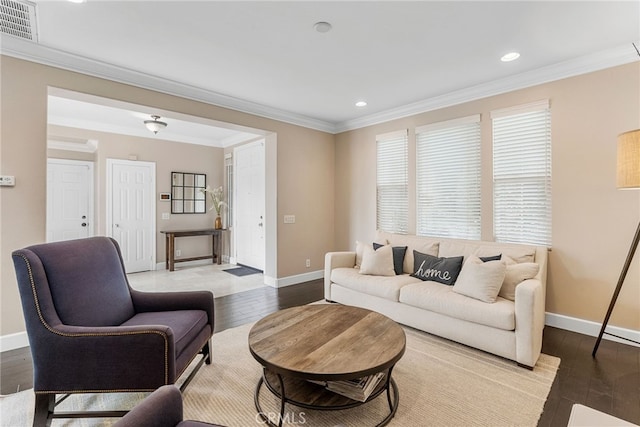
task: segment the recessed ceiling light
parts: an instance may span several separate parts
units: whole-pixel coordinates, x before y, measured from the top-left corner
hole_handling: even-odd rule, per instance
[[[76,3],[83,3],[87,1],[85,0],[68,0],[69,2]]]
[[[518,59],[520,56],[521,55],[517,52],[510,52],[501,57],[501,61],[505,62],[509,62]]]
[[[365,101],[359,101],[355,103],[355,106],[358,107],[363,107],[367,106],[367,102]]]
[[[321,33],[325,33],[329,32],[332,28],[332,25],[327,22],[322,21],[315,23],[313,27],[317,32]]]

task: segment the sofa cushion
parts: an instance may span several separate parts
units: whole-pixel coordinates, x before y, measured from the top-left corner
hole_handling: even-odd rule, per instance
[[[535,258],[536,248],[533,246],[517,244],[507,244],[495,242],[486,242],[466,241],[454,239],[442,239],[439,246],[438,256],[442,257],[463,256],[467,258],[472,255],[480,257],[492,257],[501,254],[503,258],[508,255],[518,263],[527,262],[534,262]]]
[[[430,280],[439,282],[450,286],[454,284],[461,270],[464,258],[462,256],[452,257],[436,257],[428,254],[424,254],[414,250],[414,267],[412,276],[424,280]]]
[[[354,268],[337,268],[332,270],[331,275],[331,281],[344,287],[352,290],[398,302],[400,289],[404,286],[411,283],[420,282],[420,280],[407,275],[381,276],[372,276],[360,274],[358,269]]]
[[[413,251],[416,250],[423,253],[435,256],[439,256],[439,239],[431,237],[389,233],[381,230],[377,230],[376,237],[376,241],[385,241],[394,246],[407,246],[403,266],[403,272],[407,274],[413,273],[414,264]]]
[[[403,269],[405,254],[407,250],[407,246],[392,246],[393,256],[393,260],[395,275],[399,275],[403,274]],[[372,247],[376,250],[385,245],[382,245],[374,242]]]
[[[538,274],[539,268],[538,264],[529,262],[521,263],[515,263],[510,257],[506,257],[506,268],[505,277],[499,293],[499,296],[512,301],[515,301],[515,290],[516,286],[525,280],[533,278]]]
[[[456,282],[453,287],[453,291],[462,295],[477,299],[486,303],[494,303],[503,285],[506,269],[506,263],[499,260],[495,260],[483,261],[482,259],[472,255],[464,264]]]
[[[180,355],[183,351],[199,334],[208,324],[208,317],[206,312],[202,310],[181,310],[177,311],[147,312],[137,314],[120,326],[162,325],[171,328],[174,338],[176,357]]]
[[[392,247],[390,245],[380,246],[377,250],[372,246],[364,246],[364,248],[362,260],[359,272],[365,275],[388,276],[395,276]]]
[[[356,240],[356,262],[355,267],[360,267],[362,262],[362,258],[364,250],[365,247],[369,246],[373,247],[373,245],[368,243],[366,243]],[[376,239],[374,243],[376,243],[380,245],[386,245],[388,242],[384,239]]]
[[[400,290],[399,302],[416,307],[459,319],[510,331],[515,329],[515,306],[514,302],[498,297],[495,303],[490,304],[453,292],[452,287],[432,281],[421,282],[408,284]]]

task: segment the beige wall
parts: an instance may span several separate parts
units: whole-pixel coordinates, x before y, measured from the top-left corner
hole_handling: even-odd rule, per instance
[[[334,135],[194,101],[37,64],[1,55],[0,108],[1,127],[0,134],[0,174],[16,176],[16,187],[0,187],[0,336],[25,331],[11,256],[12,251],[30,244],[43,242],[45,238],[47,103],[48,87],[55,87],[191,115],[208,118],[277,133],[277,178],[276,182],[278,221],[277,238],[277,279],[323,269],[323,254],[333,248]],[[297,218],[296,224],[282,226],[283,213],[294,213]],[[122,158],[132,154],[129,148],[114,150],[113,155]],[[175,159],[178,166],[190,164],[190,159]],[[312,259],[311,268],[305,269],[303,257]],[[157,174],[159,185],[165,174],[158,169]],[[136,149],[142,161],[149,154]]]
[[[409,129],[409,153],[415,153],[415,126],[481,113],[483,180],[482,230],[484,239],[492,239],[491,170],[491,134],[490,111],[544,99],[550,99],[552,116],[553,249],[550,254],[546,308],[548,312],[598,322],[602,321],[640,218],[640,191],[624,191],[615,189],[616,137],[620,132],[640,128],[640,62],[630,64],[409,117],[336,135],[336,250],[354,249],[356,239],[372,239],[376,224],[375,191],[375,135],[401,129]],[[609,324],[640,331],[640,252],[635,258]],[[410,223],[415,231],[415,185],[410,190]],[[410,160],[409,182],[415,182],[415,164]]]
[[[206,174],[207,184],[213,188],[223,185],[224,165],[223,148],[210,147],[162,140],[160,135],[156,138],[146,138],[49,125],[48,134],[60,137],[83,139],[90,139],[98,141],[98,148],[95,154],[80,156],[76,152],[59,150],[48,150],[48,156],[57,158],[91,160],[95,162],[96,189],[94,198],[96,203],[95,210],[96,215],[94,233],[98,235],[106,235],[106,159],[128,160],[131,156],[135,156],[136,160],[155,163],[156,173],[156,263],[165,262],[165,236],[159,232],[166,230],[213,227],[215,211],[208,211],[204,214],[171,214],[171,202],[159,201],[159,192],[171,193],[171,172],[190,172]],[[210,239],[204,238],[176,239],[176,249],[181,250],[181,257],[204,255],[210,252]],[[162,220],[162,213],[170,213],[170,220]]]
[[[368,127],[336,136],[189,100],[2,56],[0,82],[0,174],[16,176],[16,187],[0,187],[0,336],[22,331],[24,327],[10,254],[14,249],[43,241],[45,236],[46,162],[46,111],[48,86],[57,87],[227,122],[277,133],[277,278],[288,277],[322,269],[325,251],[353,248],[355,240],[372,238],[375,228],[375,135],[404,128],[410,129],[410,149],[415,150],[414,127],[420,125],[478,113],[482,114],[483,159],[483,237],[491,239],[491,153],[489,111],[548,98],[552,107],[553,170],[553,250],[550,254],[547,312],[601,322],[640,216],[640,192],[615,190],[615,144],[617,133],[640,127],[640,63],[631,64]],[[611,321],[615,325],[640,331],[640,255],[636,255]],[[109,155],[125,158],[138,153],[140,161],[151,155],[132,140]],[[296,224],[282,224],[283,214],[296,214]],[[414,193],[412,189],[410,221],[415,224]],[[160,192],[163,173],[158,168],[157,176]],[[311,269],[303,267],[306,258],[311,258]],[[410,183],[416,177],[413,166],[410,171]],[[163,242],[159,242],[159,257],[163,254]],[[163,208],[158,201],[159,216]]]

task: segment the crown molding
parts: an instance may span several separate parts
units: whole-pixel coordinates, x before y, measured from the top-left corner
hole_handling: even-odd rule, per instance
[[[206,103],[258,116],[330,133],[334,133],[335,127],[333,123],[286,111],[226,95],[178,82],[92,59],[10,36],[3,35],[1,39],[1,54],[12,57],[105,79],[163,93]]]
[[[430,98],[403,106],[339,123],[335,125],[335,134],[381,123],[476,100],[538,85],[633,62],[640,61],[638,54],[631,43],[569,60],[527,72],[451,92],[443,95]]]
[[[1,54],[92,76],[206,103],[254,115],[321,131],[335,134],[460,104],[533,86],[633,62],[640,60],[636,51],[630,43],[512,76],[462,89],[406,105],[338,123],[329,122],[259,104],[144,73],[77,55],[10,36],[2,36],[1,41]]]
[[[73,140],[67,140],[63,138],[59,138],[54,136],[48,139],[47,144],[47,148],[52,149],[57,149],[62,150],[89,153],[93,153],[97,150],[98,146],[98,141],[93,139]]]

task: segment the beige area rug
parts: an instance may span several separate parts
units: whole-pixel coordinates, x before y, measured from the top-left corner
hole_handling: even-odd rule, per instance
[[[393,370],[393,376],[399,388],[400,402],[395,418],[390,422],[391,426],[536,426],[561,359],[542,354],[533,372],[519,367],[516,363],[405,327],[407,338],[406,353]],[[261,367],[250,355],[247,343],[250,324],[216,333],[213,338],[214,364],[202,368],[184,394],[185,417],[230,426],[247,427],[265,425],[257,419],[253,399],[255,387],[261,375]],[[375,400],[357,408],[338,411],[312,411],[287,405],[284,425],[328,426],[374,426],[389,413],[385,395],[381,395]],[[4,397],[0,403],[2,426],[18,427],[31,425],[33,410],[33,391],[29,390]],[[68,411],[95,408],[117,409],[130,407],[142,398],[144,394],[104,394],[73,396],[63,403]],[[54,420],[53,426],[110,426],[110,420]],[[263,388],[260,397],[264,412],[278,414],[279,401]]]

